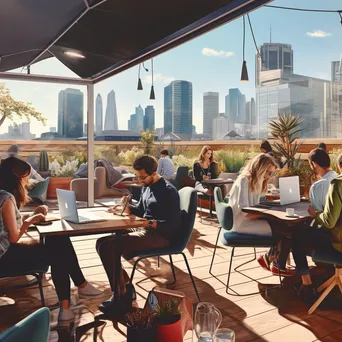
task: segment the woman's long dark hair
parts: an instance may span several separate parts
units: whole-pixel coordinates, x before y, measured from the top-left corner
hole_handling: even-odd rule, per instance
[[[4,160],[3,160],[0,166],[0,189],[4,190],[12,194],[15,198],[18,208],[26,204],[30,199],[28,195],[27,190],[24,183],[24,178],[31,174],[31,166],[23,160],[14,157],[10,157]]]

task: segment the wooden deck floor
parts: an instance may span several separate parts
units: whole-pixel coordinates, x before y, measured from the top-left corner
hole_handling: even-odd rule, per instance
[[[226,294],[225,285],[220,282],[226,283],[230,250],[224,247],[218,249],[213,270],[219,280],[211,276],[208,271],[217,234],[217,224],[203,221],[202,225],[197,218],[191,240],[186,251],[193,274],[202,300],[214,303],[219,309],[223,316],[222,326],[235,330],[238,341],[299,341],[303,342],[316,341],[342,341],[342,304],[336,291],[313,315],[309,316],[305,305],[299,301],[292,288],[298,278],[286,280],[284,288],[268,291],[268,295],[260,294],[238,297]],[[93,314],[97,312],[98,304],[109,297],[110,293],[108,283],[101,263],[94,248],[96,239],[100,236],[73,237],[73,242],[83,271],[88,281],[105,291],[103,297],[84,302],[85,309],[75,309],[78,318],[76,323],[78,327],[84,326],[93,320]],[[40,307],[40,299],[38,289],[33,287],[28,289],[8,292],[8,296],[16,300],[16,305],[0,308],[0,331],[4,330]],[[150,259],[140,263],[140,272],[136,272],[135,281],[139,305],[143,307],[148,291],[157,285],[162,287],[172,277],[168,261],[163,259],[159,270],[155,259]],[[263,270],[254,261],[242,267],[243,272],[248,276],[257,279],[265,285],[258,285],[247,277],[236,272],[232,273],[231,282],[232,288],[241,293],[250,293],[278,283],[278,278]],[[181,257],[174,257],[177,281],[173,288],[184,292],[195,305],[197,301],[184,263]],[[120,325],[116,330],[110,321],[98,328],[102,341],[126,341],[124,327]],[[55,304],[57,299],[49,273],[44,282],[44,291],[48,306]],[[237,249],[234,264],[236,266],[251,258],[251,249]],[[0,289],[24,280],[25,279],[11,279],[0,280]],[[81,341],[92,341],[93,331],[84,329]],[[58,341],[58,335],[55,330],[50,333],[50,341]],[[72,289],[72,299],[74,303],[78,302],[76,288]],[[56,322],[57,310],[52,310],[52,321]],[[320,280],[324,280],[327,275],[317,271]],[[191,341],[193,333],[189,332],[186,336],[186,340]],[[124,266],[128,269],[133,266],[125,261]]]

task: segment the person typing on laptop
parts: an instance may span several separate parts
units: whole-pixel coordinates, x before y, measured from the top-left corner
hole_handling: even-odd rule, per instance
[[[60,304],[60,311],[58,317],[58,321],[59,325],[68,325],[73,321],[74,315],[70,308],[70,276],[78,289],[79,297],[94,296],[102,294],[102,292],[94,287],[86,281],[81,270],[72,244],[69,238],[64,236],[46,237],[44,244],[40,244],[39,241],[24,239],[21,238],[26,232],[29,226],[37,223],[45,218],[48,208],[45,206],[40,206],[34,211],[33,215],[20,215],[19,208],[27,203],[30,199],[28,196],[26,186],[29,181],[29,176],[31,172],[31,166],[24,161],[14,157],[9,157],[1,163],[0,168],[0,266],[1,270],[10,270],[17,267],[22,268],[35,268],[35,265],[41,265],[41,260],[47,260],[51,268],[51,274]]]
[[[177,189],[168,181],[161,177],[157,172],[158,165],[156,159],[150,156],[145,155],[136,159],[133,165],[134,170],[136,171],[137,181],[143,184],[140,200],[136,205],[126,203],[127,199],[125,196],[122,203],[125,207],[125,214],[139,217],[147,219],[145,228],[122,236],[121,238],[123,255],[129,254],[135,251],[157,248],[167,247],[180,229],[181,220],[180,199]],[[117,312],[128,311],[135,297],[134,287],[129,282],[129,277],[124,269],[120,278],[121,296],[119,302],[113,297],[100,305],[99,309],[109,316]],[[112,291],[114,291],[114,274],[113,251],[116,247],[116,236],[106,236],[98,240],[96,244],[96,249],[101,259],[111,286]],[[119,215],[122,213],[122,208],[116,206],[112,209]]]

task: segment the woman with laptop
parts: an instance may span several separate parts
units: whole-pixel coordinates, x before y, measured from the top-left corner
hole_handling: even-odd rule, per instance
[[[67,325],[73,321],[74,317],[70,307],[70,276],[78,289],[79,297],[95,296],[103,293],[86,281],[81,270],[72,244],[69,238],[64,236],[46,237],[44,245],[34,240],[22,239],[29,226],[44,220],[47,213],[47,206],[42,206],[38,207],[31,216],[26,215],[22,217],[19,211],[20,207],[24,205],[30,200],[26,189],[31,171],[31,166],[24,161],[14,157],[10,157],[1,162],[0,168],[0,269],[11,269],[17,266],[24,268],[34,268],[34,264],[41,264],[41,260],[47,260],[51,267],[51,273],[60,304],[60,310],[58,318],[59,325]]]
[[[247,163],[240,175],[235,182],[230,192],[229,203],[233,211],[233,231],[243,234],[248,234],[262,236],[272,236],[272,229],[273,221],[269,221],[256,214],[247,214],[242,212],[243,208],[253,206],[259,204],[261,194],[266,192],[269,178],[273,175],[278,166],[274,158],[267,154],[259,154]],[[281,276],[292,276],[295,272],[286,268],[286,262],[290,249],[290,240],[279,237],[278,242],[276,247],[270,249],[268,253],[259,257],[258,260],[259,264],[265,269],[272,271],[273,274],[278,275],[278,268]],[[279,225],[278,221],[276,224]]]

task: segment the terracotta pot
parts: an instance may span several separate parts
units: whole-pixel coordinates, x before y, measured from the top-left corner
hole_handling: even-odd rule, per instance
[[[174,323],[170,324],[161,324],[157,323],[156,326],[156,341],[159,342],[183,342],[183,338],[182,327],[181,319],[180,319]]]
[[[56,191],[57,187],[59,189],[70,190],[70,185],[72,178],[73,177],[51,177],[50,180],[48,187],[47,196],[47,198],[51,199],[55,199],[57,198]]]

